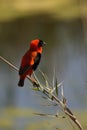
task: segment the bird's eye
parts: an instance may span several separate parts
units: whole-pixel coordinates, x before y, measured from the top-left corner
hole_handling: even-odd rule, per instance
[[[41,47],[43,46],[43,42],[44,41],[40,40],[38,46]]]

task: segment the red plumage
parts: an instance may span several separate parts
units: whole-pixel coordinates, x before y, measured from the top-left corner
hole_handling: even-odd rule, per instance
[[[22,56],[21,65],[19,70],[19,74],[20,78],[18,84],[18,86],[22,86],[20,87],[24,86],[24,81],[27,75],[31,76],[33,72],[33,70],[34,72],[39,64],[41,58],[42,50],[43,45],[45,45],[45,42],[41,41],[43,40],[35,39],[34,41],[33,39],[30,43],[30,47],[29,50],[25,53],[23,57]]]

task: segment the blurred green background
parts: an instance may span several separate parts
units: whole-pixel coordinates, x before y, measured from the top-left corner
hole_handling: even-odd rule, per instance
[[[29,43],[32,39],[39,38],[45,41],[47,44],[44,48],[41,62],[39,66],[43,72],[47,74],[51,82],[52,80],[54,65],[56,68],[56,74],[59,82],[63,81],[65,96],[67,99],[68,105],[73,112],[74,112],[81,123],[86,130],[87,128],[87,0],[42,0],[0,0],[0,55],[4,57],[10,61],[14,64],[19,67],[21,58],[26,51],[29,47]],[[26,79],[24,88],[18,88],[17,85],[19,78],[18,73],[2,61],[0,59],[0,130],[45,130],[55,130],[59,128],[59,130],[68,130],[73,129],[67,119],[60,119],[43,117],[35,116],[32,112],[40,112],[44,113],[55,114],[58,109],[56,106],[46,106],[51,103],[47,100],[42,98],[41,94],[32,90],[30,82]]]

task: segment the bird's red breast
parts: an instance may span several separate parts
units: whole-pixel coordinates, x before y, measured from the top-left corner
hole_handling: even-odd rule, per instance
[[[22,59],[21,66],[23,67],[27,65],[28,65],[32,66],[34,63],[34,61],[37,55],[37,51],[32,51],[28,50],[25,54]]]

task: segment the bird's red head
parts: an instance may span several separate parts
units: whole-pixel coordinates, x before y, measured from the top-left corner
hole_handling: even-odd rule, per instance
[[[42,48],[46,43],[41,40],[37,39],[33,40],[30,42],[30,50],[33,51],[39,51],[37,52],[42,53]]]

